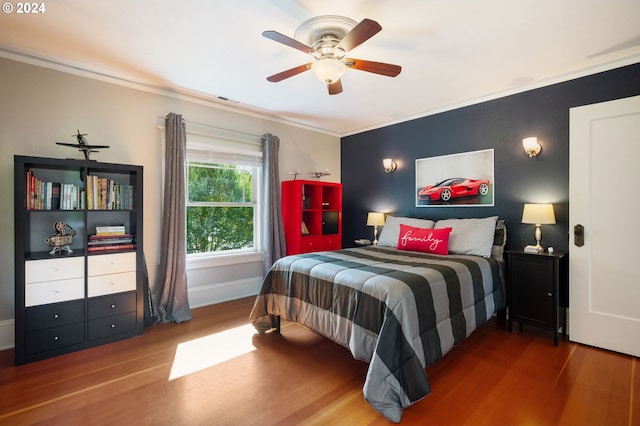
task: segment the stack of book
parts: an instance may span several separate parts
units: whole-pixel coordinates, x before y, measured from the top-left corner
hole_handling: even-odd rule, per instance
[[[89,235],[88,246],[88,252],[127,250],[134,250],[136,247],[133,234],[126,233],[125,226],[121,225],[116,225],[114,226],[97,226],[95,235]]]

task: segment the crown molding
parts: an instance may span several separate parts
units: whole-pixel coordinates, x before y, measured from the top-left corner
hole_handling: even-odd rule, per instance
[[[640,63],[640,55],[634,55],[614,61],[607,62],[586,68],[545,79],[537,80],[525,85],[521,85],[502,91],[497,92],[480,97],[467,100],[459,103],[447,105],[436,109],[415,114],[395,120],[382,123],[378,123],[364,128],[356,129],[348,133],[343,134],[342,137],[349,136],[421,118],[477,104],[544,87],[607,71],[637,63]]]
[[[85,65],[75,64],[52,58],[46,58],[41,56],[0,47],[0,57],[41,67],[130,88],[173,98],[239,114],[338,137],[345,137],[449,111],[552,85],[634,64],[640,62],[640,55],[634,55],[613,61],[607,62],[550,78],[543,79],[480,97],[422,112],[398,119],[379,123],[340,134],[335,132],[301,123],[279,116],[270,111],[242,104],[229,99],[192,91],[178,87],[164,87],[146,82],[134,81],[123,76],[116,76],[102,71],[89,69]]]
[[[218,109],[236,113],[255,118],[304,129],[333,136],[340,137],[337,133],[320,128],[293,121],[277,115],[267,110],[242,104],[224,97],[210,95],[175,86],[161,86],[147,82],[134,81],[124,76],[117,76],[95,69],[91,69],[83,65],[45,57],[0,47],[0,57],[36,66],[129,88],[155,94],[169,97]]]

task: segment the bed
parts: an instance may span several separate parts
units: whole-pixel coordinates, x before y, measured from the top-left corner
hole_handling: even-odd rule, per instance
[[[425,368],[438,360],[505,305],[502,252],[506,238],[505,224],[496,217],[475,219],[453,219],[435,222],[422,219],[398,218],[389,216],[380,237],[380,243],[376,245],[288,256],[275,262],[265,279],[250,316],[252,323],[260,334],[279,327],[280,318],[298,323],[349,349],[355,358],[370,363],[362,392],[368,403],[391,421],[400,422],[403,409],[431,393]],[[447,254],[434,254],[434,240],[436,249]]]

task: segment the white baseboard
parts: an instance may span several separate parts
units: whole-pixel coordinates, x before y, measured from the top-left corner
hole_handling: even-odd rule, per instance
[[[0,321],[0,351],[9,349],[14,348],[15,344],[15,336],[14,332],[15,328],[15,323],[14,319]]]
[[[247,279],[229,282],[196,287],[188,290],[189,307],[194,308],[201,307],[250,296],[257,295],[262,285],[262,277],[255,277]]]

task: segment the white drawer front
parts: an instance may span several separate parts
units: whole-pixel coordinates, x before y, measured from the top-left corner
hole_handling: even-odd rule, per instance
[[[51,281],[27,284],[25,287],[25,306],[34,306],[84,298],[84,278],[75,278],[59,281]]]
[[[73,278],[80,278],[84,277],[84,257],[72,257],[68,258],[62,258],[35,260],[25,261],[25,283],[33,283],[49,281],[63,280]]]
[[[88,279],[88,297],[92,297],[128,291],[136,290],[136,271],[128,272],[102,275],[96,276],[90,276]]]
[[[106,274],[112,274],[122,272],[136,271],[136,252],[125,252],[127,253],[122,253],[88,256],[88,275],[91,276]]]

